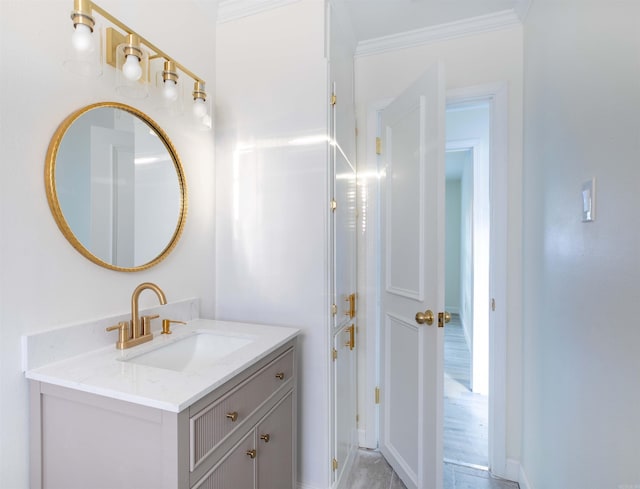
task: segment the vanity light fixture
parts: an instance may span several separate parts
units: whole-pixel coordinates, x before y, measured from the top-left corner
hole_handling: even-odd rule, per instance
[[[206,99],[206,93],[204,88],[204,83],[197,80],[194,84],[193,97],[194,101],[193,108],[193,112],[196,117],[201,118],[207,115]]]
[[[73,46],[78,52],[86,52],[92,50],[94,42],[93,33],[95,25],[95,21],[91,14],[90,4],[88,6],[86,0],[75,0],[74,5],[74,10],[71,15],[71,19],[74,25],[74,31],[71,38]]]
[[[136,34],[128,34],[115,48],[116,66],[116,90],[123,95],[130,98],[146,98],[148,94],[149,65],[148,60],[148,54],[142,49],[139,36]],[[109,43],[113,43],[115,39],[121,40],[111,32],[107,37]],[[109,55],[108,60],[112,59]]]
[[[162,76],[163,87],[162,92],[165,99],[172,101],[177,99],[179,93],[177,88],[177,84],[179,77],[175,66],[175,62],[171,61],[165,61]]]
[[[137,81],[141,78],[142,74],[141,62],[143,58],[144,54],[140,47],[139,38],[134,34],[129,34],[126,44],[121,45],[125,60],[125,61],[121,68],[124,75],[129,81]]]
[[[207,100],[204,81],[133,30],[90,0],[74,0],[74,9],[71,15],[74,28],[71,44],[72,52],[65,64],[72,71],[89,75],[102,73],[102,51],[100,31],[95,21],[94,14],[99,15],[114,26],[106,28],[105,61],[116,69],[116,90],[128,98],[143,98],[148,96],[150,81],[155,80],[156,92],[161,101],[159,106],[171,109],[174,114],[182,110],[180,81],[180,74],[186,75],[194,81],[192,113],[197,123],[207,129],[211,127],[210,104]],[[156,73],[152,76],[150,71],[153,66],[158,66]],[[165,61],[158,65],[153,60]]]
[[[73,25],[73,30],[71,36],[71,41],[68,52],[63,64],[71,72],[85,76],[100,76],[102,72],[101,43],[100,29],[92,15],[91,4],[88,0],[74,0],[74,9],[71,13],[71,18]]]

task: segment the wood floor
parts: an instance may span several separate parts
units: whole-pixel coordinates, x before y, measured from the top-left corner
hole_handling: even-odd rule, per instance
[[[445,328],[445,341],[444,364],[445,375],[444,388],[444,457],[446,461],[482,467],[488,467],[488,401],[486,396],[473,393],[470,388],[471,357],[458,315],[452,315],[451,321]]]
[[[349,475],[345,488],[350,489],[406,489],[405,485],[377,450],[359,449],[353,469]],[[519,485],[517,483],[496,478],[486,471],[445,462],[444,466],[443,489],[518,489]]]

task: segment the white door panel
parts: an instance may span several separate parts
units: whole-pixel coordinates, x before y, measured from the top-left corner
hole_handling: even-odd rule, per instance
[[[335,302],[338,310],[335,316],[334,326],[339,329],[353,319],[349,316],[349,295],[355,292],[356,288],[356,177],[354,168],[338,149],[334,147],[335,155],[335,179],[334,188],[337,207],[334,213],[335,261],[334,279],[335,283]]]
[[[442,480],[443,330],[437,326],[437,314],[444,311],[444,129],[445,99],[442,68],[437,65],[430,69],[382,112],[382,161],[385,169],[382,202],[382,275],[385,286],[381,295],[382,318],[381,351],[382,379],[380,448],[409,489],[441,489]],[[417,324],[415,314],[431,309],[435,317],[432,325]]]
[[[385,150],[387,169],[393,176],[387,180],[387,202],[393,204],[387,206],[386,249],[386,288],[388,292],[422,301],[423,291],[421,276],[422,272],[421,267],[414,265],[421,263],[424,248],[422,207],[421,203],[422,191],[421,185],[423,169],[420,163],[420,135],[417,130],[421,122],[421,100],[417,99],[411,107],[406,107],[406,112],[388,114],[392,119],[386,121],[385,134]]]
[[[337,76],[330,85],[337,102],[331,105],[329,135],[329,146],[331,177],[331,196],[336,206],[332,212],[330,221],[333,247],[330,251],[332,271],[332,303],[335,307],[332,324],[331,339],[335,357],[332,366],[332,400],[333,408],[331,440],[333,456],[332,487],[344,487],[348,469],[357,446],[356,365],[356,351],[350,340],[353,335],[355,341],[355,318],[351,312],[349,296],[355,297],[356,287],[356,172],[352,152],[355,129],[352,86],[352,70],[341,69],[335,70],[336,66],[343,63],[352,64],[352,52],[344,52],[335,44],[337,38],[331,38],[331,73]],[[339,54],[345,54],[344,59]],[[332,29],[335,24],[331,22]]]

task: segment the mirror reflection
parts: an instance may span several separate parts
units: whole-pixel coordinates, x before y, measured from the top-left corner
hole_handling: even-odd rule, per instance
[[[186,191],[182,170],[176,153],[166,135],[147,116],[132,108],[121,104],[107,103],[87,107],[71,115],[60,127],[51,144],[47,161],[47,192],[52,210],[60,228],[74,246],[89,259],[108,268],[131,271],[145,269],[160,261],[175,245],[183,227],[186,208]]]

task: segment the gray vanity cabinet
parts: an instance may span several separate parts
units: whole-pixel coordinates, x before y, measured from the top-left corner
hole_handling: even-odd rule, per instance
[[[293,489],[296,485],[291,476],[294,472],[293,463],[295,459],[293,439],[295,435],[292,430],[292,424],[290,420],[294,417],[294,409],[293,394],[286,397],[256,428],[256,438],[257,454],[256,458],[257,470],[257,489]]]
[[[222,459],[202,481],[193,489],[291,489],[295,487],[293,464],[295,459],[294,448],[294,432],[291,421],[293,416],[293,392],[290,392],[272,411],[263,418],[254,429],[243,438],[233,449],[226,453]]]
[[[72,489],[128,487],[158,489],[293,489],[295,485],[296,395],[295,339],[247,367],[230,380],[180,412],[175,413],[37,381],[31,381],[31,489]]]

